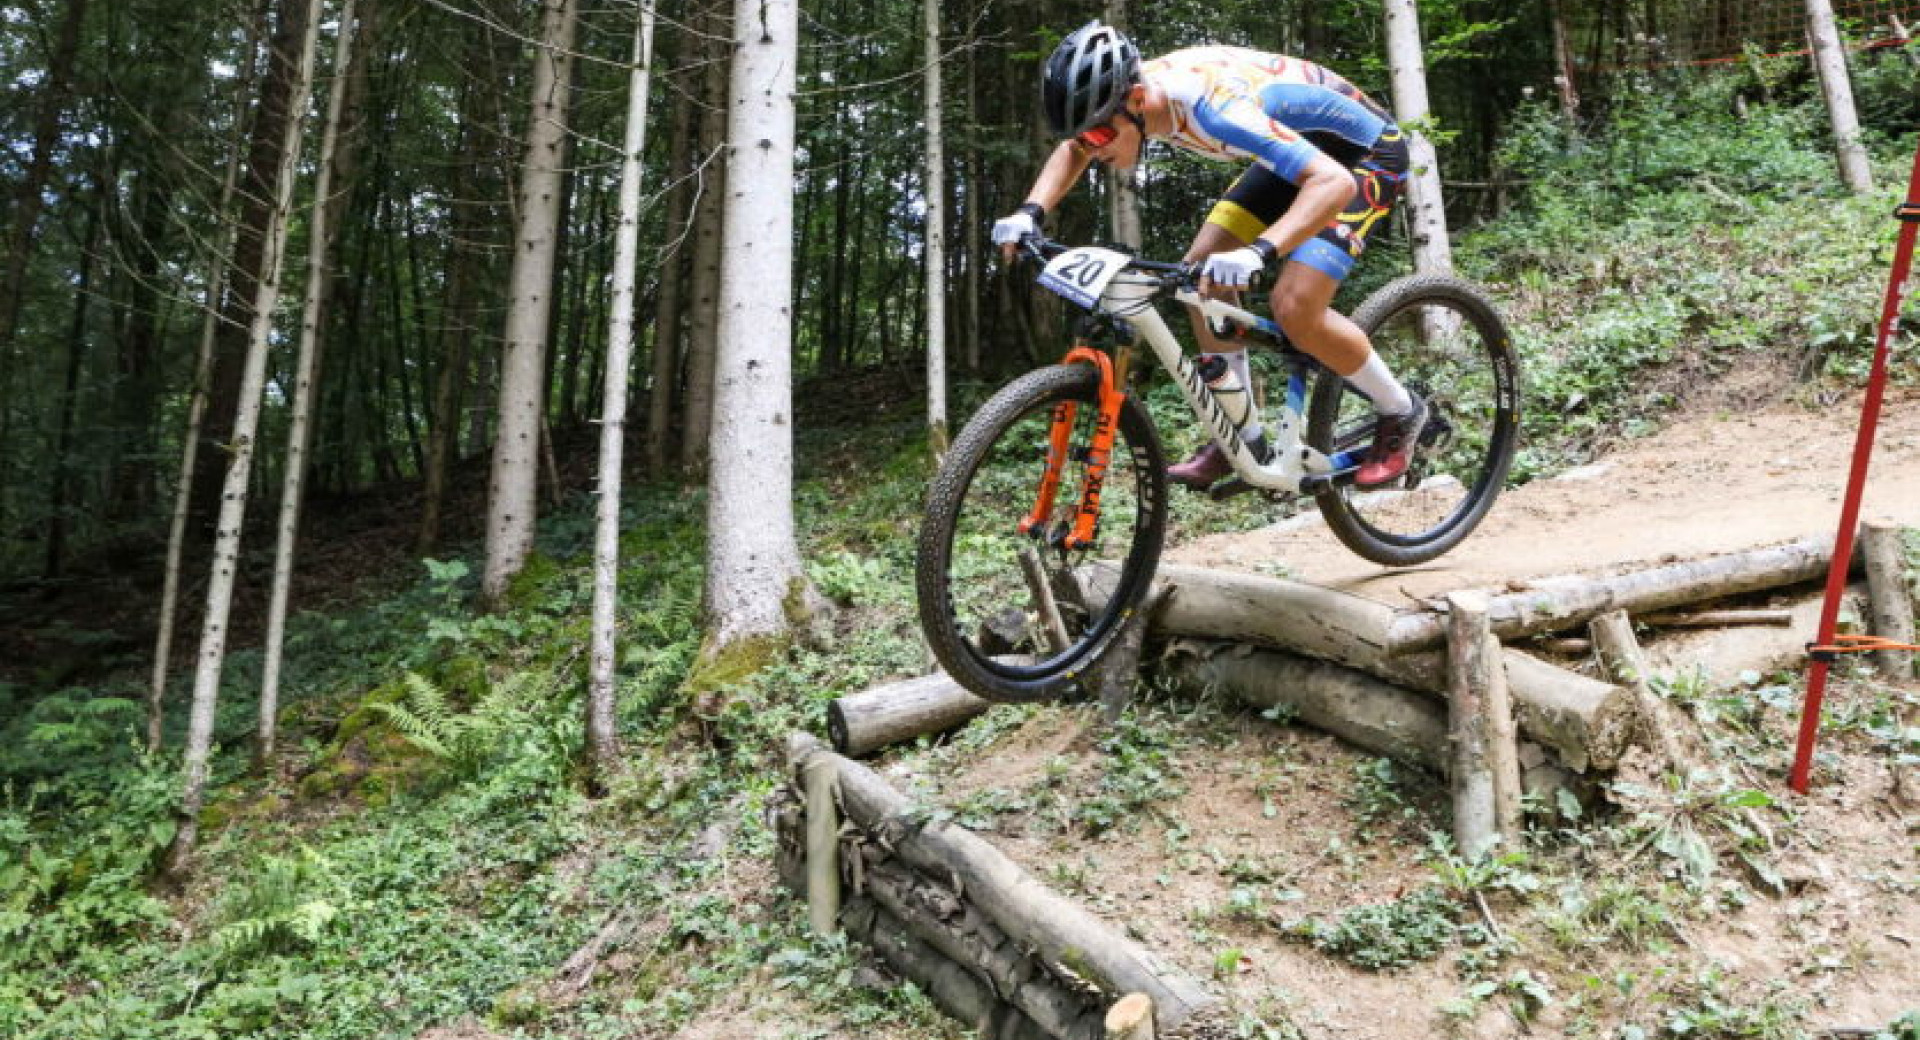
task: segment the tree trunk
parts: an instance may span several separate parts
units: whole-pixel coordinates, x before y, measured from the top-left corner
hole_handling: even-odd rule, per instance
[[[644,150],[655,21],[654,0],[643,0],[634,42],[619,198],[607,362],[602,413],[595,551],[589,693],[586,704],[586,742],[596,785],[603,786],[617,769],[619,754],[615,715],[615,639],[619,553],[621,484],[628,383],[634,333],[635,287]]]
[[[505,183],[489,142],[502,107],[493,79],[469,80],[460,102],[461,160],[455,167],[451,193],[453,235],[447,251],[447,275],[438,354],[442,360],[436,376],[423,479],[424,493],[416,551],[423,555],[433,553],[440,542],[449,468],[457,460],[475,338],[480,335],[480,285],[487,269],[486,248],[493,240],[492,230],[498,223],[497,189]],[[496,46],[489,27],[481,22],[469,27],[465,51],[471,68],[486,68]]]
[[[274,182],[278,187],[265,228],[259,283],[251,311],[250,338],[220,509],[185,755],[179,825],[168,860],[169,873],[183,874],[194,852],[211,748],[214,715],[224,657],[233,586],[239,564],[239,549],[264,382],[273,312],[276,304],[293,189],[323,0],[310,0],[301,44],[294,63],[288,109],[278,150],[282,165]]]
[[[1416,270],[1423,272],[1449,273],[1452,269],[1450,245],[1436,153],[1430,139],[1419,129],[1429,115],[1425,69],[1415,0],[1385,0],[1387,39],[1395,118],[1408,135],[1411,166],[1407,181],[1408,205]]]
[[[1579,99],[1567,29],[1561,0],[1549,0],[1548,9],[1552,33],[1555,68],[1555,84],[1560,100],[1562,115],[1570,132],[1577,132]]]
[[[269,603],[255,751],[256,764],[266,768],[273,760],[276,746],[279,693],[286,620],[311,433],[311,414],[318,371],[326,291],[331,282],[329,262],[334,226],[329,220],[334,190],[334,158],[346,104],[347,73],[355,38],[355,0],[343,0],[332,68],[336,71],[330,90],[328,117],[323,129],[313,195],[315,201],[310,218],[306,284],[295,365],[287,445]]]
[[[1842,181],[1853,193],[1862,194],[1872,191],[1871,170],[1862,140],[1851,87],[1845,52],[1835,21],[1830,0],[1805,0],[1814,62],[1828,110],[1835,140],[1837,162]]]
[[[711,660],[746,642],[783,638],[802,615],[821,609],[799,560],[792,507],[793,458],[791,396],[792,189],[798,20],[797,0],[737,0],[728,143],[728,204],[724,222],[709,483],[706,605],[708,626],[703,653]]]
[[[1108,171],[1107,179],[1110,207],[1110,229],[1114,241],[1139,251],[1143,242],[1139,192],[1136,188],[1137,169],[1124,171],[1116,168]],[[1128,0],[1108,0],[1106,15],[1107,22],[1124,32],[1130,30]]]
[[[707,473],[712,435],[721,279],[721,245],[730,208],[724,204],[730,176],[728,66],[733,57],[723,0],[712,0],[702,23],[710,41],[707,67],[701,95],[705,107],[701,113],[698,150],[700,166],[688,314],[685,397],[679,459],[682,480],[692,485]]]
[[[102,198],[87,210],[87,228],[82,244],[80,264],[75,284],[73,312],[68,341],[68,356],[60,401],[59,417],[54,446],[42,576],[47,582],[59,578],[63,566],[73,480],[72,440],[82,372],[87,354],[87,315],[93,292],[94,260],[99,251],[100,213],[107,187],[102,185]]]
[[[945,157],[941,118],[942,114],[940,13],[939,0],[923,0],[925,45],[924,112],[926,140],[925,173],[926,218],[924,228],[926,309],[924,325],[927,337],[928,429],[930,445],[936,458],[944,458],[948,444],[947,419],[946,294],[945,219],[946,206]]]
[[[669,188],[665,201],[665,240],[658,251],[656,265],[659,272],[658,302],[654,322],[646,434],[646,473],[657,479],[667,475],[672,443],[672,420],[679,384],[686,259],[684,244],[691,226],[691,195],[687,183],[692,161],[693,103],[685,90],[675,93],[672,104],[668,167]],[[683,62],[699,53],[698,36],[684,27],[678,34],[680,58]]]
[[[247,333],[256,317],[249,311],[258,297],[266,256],[265,245],[280,187],[275,179],[287,166],[279,150],[286,137],[284,129],[295,115],[292,96],[298,75],[298,62],[307,28],[305,21],[312,14],[308,0],[275,0],[278,20],[267,49],[267,69],[254,110],[248,154],[238,187],[239,210],[221,313],[216,330],[205,435],[213,445],[234,442],[232,423],[241,410],[241,395],[250,345]],[[203,525],[221,487],[223,469],[209,457],[200,458],[192,501],[199,504],[192,518]]]
[[[483,596],[490,604],[499,605],[511,578],[518,573],[532,547],[536,510],[547,331],[558,228],[561,177],[566,145],[569,93],[577,12],[576,0],[544,0],[542,41],[535,58],[531,112],[526,134],[527,148],[519,195],[519,209],[498,401],[495,447],[491,471]]]
[[[39,101],[34,120],[32,146],[25,174],[16,191],[12,211],[4,282],[0,282],[0,394],[9,394],[14,340],[25,296],[28,265],[38,243],[38,224],[68,102],[74,65],[88,0],[69,0],[52,50],[43,85],[35,90]]]
[[[226,285],[228,265],[237,235],[237,225],[229,219],[246,153],[244,122],[245,103],[251,84],[260,26],[258,19],[249,21],[244,60],[235,83],[233,114],[234,139],[216,211],[221,217],[221,238],[209,255],[200,337],[189,395],[187,424],[182,439],[182,455],[170,521],[152,671],[147,694],[147,750],[156,753],[163,744],[164,698],[177,616],[178,595],[186,530],[191,511],[202,425],[208,405],[221,301]]]

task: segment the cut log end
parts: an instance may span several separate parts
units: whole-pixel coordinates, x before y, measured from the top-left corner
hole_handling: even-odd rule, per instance
[[[1140,993],[1131,993],[1122,998],[1109,1009],[1104,1021],[1106,1040],[1151,1040],[1155,1038],[1152,1001],[1147,995]]]

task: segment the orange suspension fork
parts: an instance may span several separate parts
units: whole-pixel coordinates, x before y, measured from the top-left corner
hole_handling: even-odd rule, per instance
[[[1065,536],[1065,549],[1077,549],[1092,542],[1100,511],[1100,501],[1123,398],[1116,383],[1113,365],[1109,356],[1079,340],[1063,359],[1062,364],[1093,363],[1100,375],[1097,422],[1092,443],[1088,446],[1086,475],[1071,531]],[[1080,406],[1075,402],[1062,402],[1054,408],[1046,465],[1031,513],[1019,523],[1022,533],[1031,534],[1047,521],[1053,510],[1068,454],[1073,424]]]

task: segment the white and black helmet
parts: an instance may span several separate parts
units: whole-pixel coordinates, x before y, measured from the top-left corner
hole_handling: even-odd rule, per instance
[[[1043,73],[1042,94],[1043,109],[1054,136],[1065,139],[1107,122],[1124,105],[1128,91],[1137,78],[1140,61],[1136,46],[1116,29],[1094,19],[1062,40],[1047,62]]]

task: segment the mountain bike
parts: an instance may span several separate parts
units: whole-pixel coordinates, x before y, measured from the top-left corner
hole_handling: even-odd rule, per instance
[[[1022,375],[993,394],[957,435],[932,484],[917,547],[916,588],[922,628],[939,663],[963,686],[990,701],[1023,702],[1063,696],[1110,649],[1146,596],[1160,556],[1168,513],[1166,462],[1154,421],[1135,389],[1141,341],[1174,378],[1194,416],[1231,460],[1235,477],[1210,492],[1219,498],[1250,490],[1277,496],[1311,495],[1335,537],[1360,556],[1389,567],[1426,563],[1457,545],[1484,518],[1501,489],[1515,450],[1521,406],[1517,366],[1503,319],[1477,288],[1456,278],[1424,275],[1401,278],[1373,293],[1352,317],[1432,412],[1409,470],[1385,486],[1358,488],[1353,480],[1372,435],[1376,409],[1364,396],[1289,342],[1277,323],[1226,301],[1202,298],[1193,266],[1141,259],[1117,250],[1033,238],[1022,247],[1041,266],[1038,283],[1079,307],[1072,345],[1060,363]],[[1158,307],[1169,300],[1200,310],[1215,329],[1278,350],[1288,377],[1272,424],[1239,427],[1193,357],[1184,354]]]

